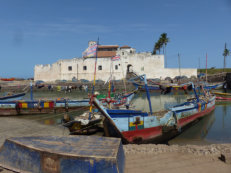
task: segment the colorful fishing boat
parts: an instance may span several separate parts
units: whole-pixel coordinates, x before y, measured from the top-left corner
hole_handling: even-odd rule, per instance
[[[90,100],[89,99],[77,100],[59,99],[55,99],[57,100],[30,100],[26,101],[22,100],[12,101],[0,101],[0,116],[20,115],[35,114],[47,113],[66,112],[73,110],[85,110],[90,106],[89,102]]]
[[[70,132],[70,135],[89,135],[97,132],[101,130],[102,130],[102,120],[104,119],[103,116],[96,111],[97,112],[92,111],[90,115],[89,112],[86,112],[81,115],[76,117],[73,119],[71,119],[68,115],[64,115],[63,124],[63,126],[68,128]],[[121,96],[116,99],[110,98],[102,99],[101,97],[100,103],[110,108],[112,107],[115,108],[121,108],[123,105],[123,108],[129,108],[130,103],[136,92],[136,91],[131,92],[131,93],[124,95]]]
[[[5,96],[1,97],[0,96],[0,101],[9,101],[20,100],[24,97],[26,93],[20,93],[16,94],[6,94]]]
[[[216,100],[229,101],[231,101],[231,93],[226,93],[218,92],[214,92],[212,93],[216,95]]]
[[[195,89],[193,84],[192,84],[195,94],[195,98],[191,99],[184,103],[173,107],[167,110],[152,113],[151,105],[148,90],[147,91],[148,100],[149,100],[150,113],[134,110],[128,110],[110,109],[104,108],[95,97],[93,102],[96,107],[102,113],[105,118],[104,127],[106,136],[116,137],[120,137],[124,143],[150,143],[148,142],[157,143],[164,142],[170,139],[181,132],[186,127],[193,122],[203,117],[213,111],[215,107],[215,96],[207,93],[203,96],[198,96]]]

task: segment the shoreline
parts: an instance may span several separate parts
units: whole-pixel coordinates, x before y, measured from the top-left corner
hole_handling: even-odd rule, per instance
[[[194,145],[180,145],[172,144],[174,145],[156,144],[139,144],[141,145],[133,144],[123,145],[125,156],[125,173],[144,172],[158,172],[162,173],[169,172],[175,172],[179,173],[190,172],[207,172],[211,173],[216,172],[223,173],[227,173],[231,172],[231,143],[227,143],[223,144]],[[60,126],[48,126],[29,119],[22,119],[14,117],[1,117],[0,125],[1,129],[0,134],[0,146],[2,146],[6,138],[24,136],[49,136],[47,135],[56,136],[68,136],[68,131]],[[0,168],[0,173],[12,173],[12,171]],[[220,160],[219,158],[222,154],[225,156],[226,162]]]

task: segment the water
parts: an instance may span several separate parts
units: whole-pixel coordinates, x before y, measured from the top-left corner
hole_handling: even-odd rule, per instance
[[[194,124],[185,131],[178,136],[173,139],[169,141],[169,144],[199,144],[222,143],[231,143],[231,102],[220,102],[216,103],[216,107],[214,111],[205,117],[201,120]],[[150,92],[153,112],[165,109],[174,105],[185,102],[189,98],[193,95],[185,95],[181,93],[174,95],[161,95],[156,92]],[[48,125],[56,126],[61,124],[61,120],[63,117],[63,113],[58,114],[52,114],[32,115],[18,116],[17,118],[29,120]],[[41,92],[34,92],[34,99],[45,98],[57,98],[59,97],[63,98],[78,99],[86,98],[88,94],[84,92],[77,91],[73,91],[72,93],[57,92],[57,91],[52,92],[46,91]],[[145,111],[149,111],[148,102],[146,98],[146,93],[140,93],[135,96],[132,104],[136,109]],[[84,112],[83,110],[81,111],[76,111],[67,113],[73,116],[77,116]],[[30,99],[30,94],[26,94],[26,99]]]

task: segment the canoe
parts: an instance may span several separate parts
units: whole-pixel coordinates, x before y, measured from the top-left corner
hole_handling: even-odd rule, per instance
[[[214,92],[212,93],[216,95],[216,100],[230,101],[231,101],[231,93],[224,93],[218,92]]]
[[[0,101],[9,101],[20,100],[24,97],[26,93],[19,93],[17,94],[8,95],[1,97],[0,96]]]
[[[215,96],[211,96],[208,98],[199,98],[199,100],[195,99],[173,107],[168,110],[163,111],[159,112],[154,112],[151,116],[149,113],[135,110],[131,110],[107,109],[102,106],[99,101],[95,98],[93,102],[105,118],[104,127],[106,136],[115,137],[121,138],[123,143],[127,144],[128,143],[161,143],[166,141],[170,139],[178,134],[188,125],[197,120],[203,117],[213,111],[215,107]]]
[[[92,111],[92,113],[86,112],[79,116],[78,116],[71,120],[71,119],[68,115],[64,115],[63,124],[62,123],[63,126],[68,128],[70,133],[70,135],[88,135],[93,134],[97,132],[102,130],[102,123],[103,117],[97,112]],[[126,106],[123,108],[129,108],[129,105],[136,92],[136,91],[131,92],[131,93],[120,96],[116,100],[112,99],[102,99],[101,98],[100,103],[108,107],[118,108],[124,106]]]
[[[75,172],[84,173],[120,173],[124,172],[125,158],[122,144],[120,139],[114,138],[109,138],[93,136],[70,136],[66,137],[54,136],[40,136],[36,137],[30,136],[32,137],[16,137],[8,139],[4,142],[4,145],[0,147],[0,166],[7,169],[17,172],[46,173],[71,173]]]
[[[1,78],[2,81],[14,81],[16,79],[14,78]]]
[[[30,101],[32,100],[26,101],[22,100],[12,101],[0,101],[0,116],[20,115],[34,114],[51,113],[66,112],[74,110],[84,110],[88,109],[90,105],[89,103],[90,99],[76,100],[70,100],[64,99],[60,100],[58,99],[56,100],[38,100]]]

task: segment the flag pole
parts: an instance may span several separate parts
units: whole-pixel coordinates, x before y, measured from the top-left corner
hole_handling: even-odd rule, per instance
[[[99,37],[98,40],[96,44],[96,54],[95,65],[94,78],[93,82],[92,93],[90,103],[91,101],[90,105],[89,118],[88,117],[89,121],[91,119],[92,109],[93,108],[92,101],[94,94],[95,83],[96,77],[96,73],[97,59],[97,54],[99,41]]]
[[[206,54],[206,83],[207,81],[207,52]]]

